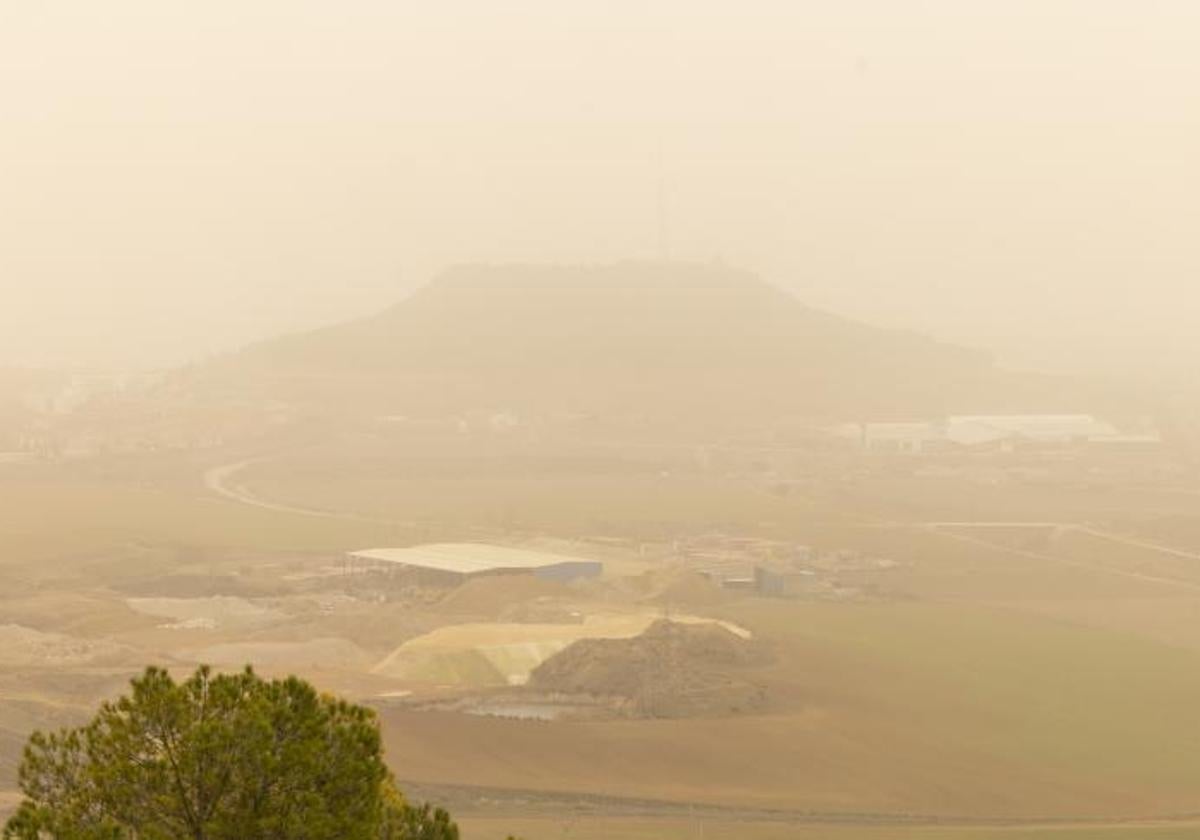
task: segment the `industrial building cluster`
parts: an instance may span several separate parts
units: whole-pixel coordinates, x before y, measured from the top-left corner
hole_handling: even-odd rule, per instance
[[[928,454],[958,451],[1010,451],[1035,448],[1153,446],[1161,443],[1160,434],[1147,422],[1138,422],[1133,429],[1120,429],[1112,423],[1088,414],[1048,414],[1044,415],[952,415],[941,419],[910,422],[865,422],[844,424],[833,430],[837,436],[856,445],[861,451],[880,454]]]
[[[709,534],[677,542],[676,551],[689,568],[724,589],[745,591],[764,596],[785,597],[844,597],[857,592],[857,588],[846,583],[841,577],[849,573],[884,570],[896,567],[896,561],[847,549],[823,550],[812,546],[785,541],[717,534]]]

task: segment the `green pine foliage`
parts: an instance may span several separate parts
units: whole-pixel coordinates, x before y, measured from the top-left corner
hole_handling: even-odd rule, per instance
[[[152,667],[132,683],[132,693],[102,707],[93,720],[82,728],[33,734],[26,748],[18,779],[26,799],[4,828],[5,840],[458,840],[458,829],[444,810],[409,806],[394,786],[383,760],[379,727],[372,711],[319,693],[300,678],[265,681],[248,669],[239,674],[216,675],[204,667],[179,684],[166,671]]]

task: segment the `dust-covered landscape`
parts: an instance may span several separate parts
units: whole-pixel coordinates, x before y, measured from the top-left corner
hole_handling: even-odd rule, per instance
[[[710,4],[522,4],[522,22],[476,2],[428,12],[370,3],[196,9],[149,4],[0,3],[0,65],[14,80],[0,140],[0,328],[0,812],[8,838],[361,838],[1005,840],[1166,840],[1200,833],[1200,400],[1194,155],[1197,14],[1187,4],[992,3]]]

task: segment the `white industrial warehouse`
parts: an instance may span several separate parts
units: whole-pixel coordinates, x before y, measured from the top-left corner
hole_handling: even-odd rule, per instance
[[[954,415],[938,420],[911,422],[872,422],[843,424],[832,431],[840,437],[856,441],[863,450],[875,452],[908,453],[939,452],[988,448],[1012,449],[1021,446],[1059,447],[1109,445],[1154,445],[1162,442],[1158,432],[1150,424],[1133,432],[1122,432],[1110,423],[1087,414],[1063,415]]]
[[[453,583],[483,575],[527,574],[546,579],[565,581],[598,576],[604,571],[602,562],[564,555],[488,544],[464,543],[440,543],[401,548],[375,548],[350,553],[352,560],[394,565],[414,570],[431,582]]]

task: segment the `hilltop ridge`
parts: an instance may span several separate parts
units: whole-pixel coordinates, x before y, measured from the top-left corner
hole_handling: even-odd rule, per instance
[[[872,327],[806,306],[791,294],[747,272],[712,265],[627,262],[600,266],[475,265],[449,270],[405,300],[374,316],[260,343],[215,365],[223,380],[252,382],[263,392],[287,400],[319,393],[322,401],[334,394],[416,412],[432,405],[445,410],[493,409],[639,413],[676,416],[702,409],[720,413],[770,410],[834,416],[866,411],[931,410],[992,374],[993,366],[985,353],[941,343],[914,333]]]

